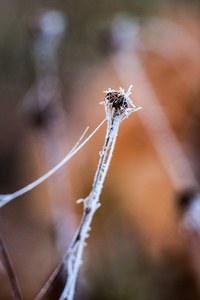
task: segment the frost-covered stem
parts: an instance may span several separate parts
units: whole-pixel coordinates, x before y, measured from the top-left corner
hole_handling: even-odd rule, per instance
[[[128,116],[132,112],[137,110],[133,104],[129,97],[131,86],[126,94],[121,87],[119,91],[111,90],[106,91],[107,95],[105,99],[105,107],[108,125],[107,126],[107,131],[105,139],[105,142],[95,176],[93,185],[92,190],[89,196],[83,201],[84,205],[84,211],[81,223],[73,241],[69,249],[70,253],[66,259],[68,259],[68,277],[66,285],[60,298],[60,300],[73,300],[74,295],[77,276],[82,260],[83,249],[85,245],[85,241],[91,228],[90,227],[94,214],[100,205],[99,200],[105,178],[109,167],[115,144],[118,132],[119,126],[123,119]]]
[[[96,173],[92,190],[90,194],[84,201],[84,214],[76,237],[77,249],[76,255],[74,261],[71,271],[71,273],[68,266],[68,279],[64,290],[61,296],[60,300],[65,300],[63,299],[72,300],[74,295],[76,280],[79,269],[81,262],[83,251],[85,244],[85,240],[88,236],[88,232],[90,231],[90,227],[94,214],[100,205],[99,200],[104,181],[106,176],[111,159],[115,144],[119,126],[119,125],[123,116],[114,116],[111,120],[111,122],[108,120],[107,134],[106,135],[105,142],[99,163]],[[74,250],[76,250],[75,244],[72,244]],[[73,255],[75,251],[71,251],[71,255]]]
[[[131,93],[131,85],[126,94],[121,87],[118,91],[109,89],[105,93],[107,94],[104,102],[105,106],[107,123],[107,130],[103,149],[95,176],[94,181],[90,195],[84,200],[82,199],[77,201],[78,203],[83,202],[84,206],[84,210],[81,222],[67,251],[62,261],[51,276],[48,281],[34,300],[41,300],[51,287],[62,271],[67,268],[68,276],[66,284],[62,294],[59,300],[72,300],[74,296],[76,280],[82,257],[83,249],[85,245],[85,241],[91,228],[90,227],[94,214],[100,205],[99,199],[103,185],[110,163],[115,144],[120,123],[133,112],[139,110],[140,108],[136,108],[129,96]],[[72,151],[73,155],[78,150],[79,146]],[[98,128],[103,124],[104,120]],[[83,144],[88,140],[86,139]],[[71,155],[70,151],[69,155]]]
[[[102,171],[104,170],[103,165],[105,162],[106,156],[107,150],[108,152],[110,142],[111,140],[111,136],[114,126],[113,127],[115,118],[112,118],[111,123],[111,125],[107,127],[107,132],[106,136],[105,143],[101,157],[99,163],[96,174],[94,179],[93,188],[93,192],[96,188]]]

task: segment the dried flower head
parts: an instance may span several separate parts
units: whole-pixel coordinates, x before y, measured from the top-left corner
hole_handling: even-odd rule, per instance
[[[124,114],[127,116],[132,112],[137,110],[141,108],[140,107],[138,108],[134,105],[132,101],[129,97],[129,96],[131,93],[131,91],[132,85],[131,85],[126,93],[125,94],[124,88],[123,90],[120,86],[119,90],[112,90],[109,88],[108,90],[104,91],[106,93],[105,100],[105,106],[107,114],[107,116],[119,116],[123,114]]]
[[[111,108],[115,110],[115,114],[118,115],[122,114],[127,108],[128,107],[126,99],[123,94],[116,91],[117,92],[110,92],[106,95],[105,99],[109,104],[111,107]]]

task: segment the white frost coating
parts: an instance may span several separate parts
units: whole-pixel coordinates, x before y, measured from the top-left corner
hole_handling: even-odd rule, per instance
[[[129,106],[125,111],[123,117],[124,118],[128,117],[133,111],[136,111],[142,108],[140,107],[136,108],[132,101],[129,97],[132,93],[131,90],[133,86],[134,85],[130,85],[127,92],[125,94],[125,90],[120,87],[118,91],[110,89],[110,88],[107,90],[103,92],[107,94],[109,93],[113,93],[118,92],[119,94],[120,95],[125,97],[127,105],[129,105]],[[100,102],[100,104],[106,104],[105,107],[106,112],[107,120],[111,119],[112,113],[112,108],[111,110],[112,105],[113,104],[108,102],[110,101],[106,101],[106,103],[104,102]]]
[[[0,208],[12,200],[26,193],[34,188],[44,181],[52,175],[59,169],[68,161],[85,145],[98,129],[102,126],[106,119],[104,119],[101,123],[92,133],[88,138],[86,138],[78,147],[78,143],[76,143],[76,144],[69,153],[65,156],[63,160],[59,163],[52,169],[44,175],[35,181],[31,183],[25,187],[11,194],[0,195]],[[84,133],[79,140],[80,141],[85,133],[87,129],[84,132]]]
[[[82,220],[70,246],[66,254],[65,259],[65,264],[68,268],[68,278],[65,287],[61,296],[59,300],[73,300],[75,291],[75,287],[77,276],[80,266],[82,263],[82,256],[86,238],[88,238],[88,232],[90,231],[91,227],[90,227],[94,214],[101,204],[100,204],[99,200],[105,178],[109,167],[113,152],[117,136],[120,123],[129,115],[134,111],[136,111],[141,108],[136,108],[129,96],[131,93],[131,85],[126,94],[121,87],[118,91],[109,89],[104,93],[115,93],[125,101],[127,105],[123,110],[119,106],[119,110],[114,106],[112,101],[110,101],[106,98],[104,103],[105,107],[107,122],[107,130],[105,139],[105,143],[103,149],[101,153],[100,159],[94,179],[92,190],[89,196],[84,200],[82,199],[78,200],[78,203],[83,202],[84,207],[84,211],[83,215]],[[70,257],[72,255],[76,255],[73,262]]]

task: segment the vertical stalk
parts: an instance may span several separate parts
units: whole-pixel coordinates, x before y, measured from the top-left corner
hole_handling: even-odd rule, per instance
[[[113,152],[117,136],[120,123],[133,112],[139,110],[140,108],[136,108],[129,97],[131,93],[131,85],[126,94],[121,87],[118,91],[109,89],[108,91],[105,91],[106,95],[104,104],[106,113],[107,125],[107,129],[104,146],[101,155],[95,176],[91,192],[87,198],[78,202],[78,203],[83,202],[84,206],[84,210],[81,222],[62,261],[38,295],[34,300],[41,300],[45,295],[63,270],[67,269],[68,276],[66,284],[61,296],[59,300],[73,300],[75,289],[76,281],[79,269],[82,262],[82,257],[84,246],[86,245],[85,241],[91,228],[90,227],[94,214],[100,205],[99,200],[105,178],[109,167]],[[73,153],[77,152],[79,147],[73,152]],[[101,126],[105,120],[99,125]]]
[[[116,116],[111,118],[111,123],[109,120],[108,123],[107,132],[103,149],[97,169],[94,181],[92,190],[89,196],[85,199],[84,204],[85,208],[83,218],[76,236],[75,243],[72,244],[72,248],[77,249],[76,255],[74,261],[72,259],[72,266],[70,263],[71,272],[69,272],[69,266],[68,269],[68,279],[64,290],[59,300],[72,300],[74,296],[75,286],[78,272],[82,261],[81,262],[84,247],[85,245],[85,240],[88,236],[88,232],[90,231],[90,227],[94,214],[100,205],[99,200],[104,181],[106,176],[111,159],[115,144],[120,122],[123,116]],[[70,255],[74,255],[73,250]],[[77,247],[74,245],[77,244]]]
[[[136,110],[137,110],[128,96],[129,96],[130,92],[130,88],[125,95],[124,90],[120,89],[119,91],[110,90],[106,91],[107,95],[105,99],[105,107],[107,119],[107,130],[103,149],[94,179],[92,190],[90,194],[84,201],[84,211],[81,223],[73,241],[68,251],[69,255],[67,258],[68,266],[68,278],[65,287],[61,296],[59,300],[73,300],[74,296],[77,276],[80,266],[82,262],[82,256],[86,238],[89,236],[88,233],[90,231],[90,227],[94,214],[100,205],[99,200],[105,178],[109,167],[113,152],[118,132],[119,126],[122,120],[131,113]],[[133,108],[128,108],[130,104]]]

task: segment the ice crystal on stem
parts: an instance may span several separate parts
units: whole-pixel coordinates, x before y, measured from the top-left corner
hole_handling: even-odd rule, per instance
[[[72,300],[74,296],[76,280],[79,268],[82,262],[82,257],[83,249],[85,245],[85,241],[91,228],[90,227],[94,214],[100,205],[99,200],[105,178],[109,167],[115,144],[118,132],[119,126],[123,119],[129,116],[132,112],[136,111],[141,108],[136,108],[129,97],[131,90],[132,86],[131,85],[126,94],[123,89],[115,90],[107,89],[109,90],[105,91],[106,95],[104,103],[105,107],[107,122],[107,129],[104,146],[100,156],[99,164],[98,165],[93,184],[91,193],[89,195],[85,200],[81,200],[84,206],[84,211],[82,219],[76,234],[68,250],[65,261],[66,265],[68,269],[68,277],[66,285],[62,294],[59,300]],[[71,259],[71,255],[73,255],[73,260]]]

